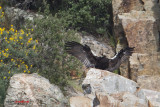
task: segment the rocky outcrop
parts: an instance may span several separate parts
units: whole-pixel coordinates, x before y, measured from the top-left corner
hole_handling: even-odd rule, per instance
[[[141,75],[143,76],[138,76],[137,82],[140,87],[146,89],[148,89],[156,91],[160,91],[160,86],[159,88],[160,80],[160,76],[156,76],[146,75]]]
[[[130,63],[126,64],[121,67],[121,74],[125,76],[126,76],[126,73],[122,73],[127,71],[128,73],[128,77],[136,81],[137,81],[137,77],[143,75],[159,75],[160,73],[160,64],[159,66],[160,60],[159,55],[160,43],[159,39],[160,31],[160,5],[159,0],[129,0],[131,1],[125,0],[113,0],[112,4],[113,10],[114,32],[118,42],[117,47],[120,48],[124,47],[128,45],[132,47],[136,47],[135,52],[130,59]]]
[[[10,22],[7,24],[11,25],[11,24],[15,26],[18,31],[22,26],[24,26],[27,20],[32,21],[36,18],[38,18],[42,19],[44,17],[41,15],[37,14],[33,12],[25,11],[18,8],[12,7],[6,7],[5,10],[7,20],[6,18],[6,20]]]
[[[9,88],[8,87],[6,98],[4,103],[5,107],[15,107],[19,106],[24,107],[40,107],[44,106],[51,107],[65,107],[66,105],[66,100],[60,89],[55,85],[51,84],[50,83],[48,80],[43,77],[42,77],[37,74],[25,74],[21,73],[23,74],[17,74],[12,77],[10,81]]]
[[[133,81],[119,75],[103,70],[94,69],[90,69],[88,72],[86,77],[82,84],[82,87],[84,91],[85,96],[81,96],[71,97],[70,102],[70,106],[73,107],[159,107],[160,105],[160,92],[145,89],[141,89],[136,82]]]
[[[123,15],[119,15],[119,17],[122,21],[123,28],[125,32],[126,36],[129,46],[133,47],[137,47],[135,49],[135,53],[131,56],[130,61],[130,65],[131,79],[135,80],[136,81],[138,76],[143,75],[155,75],[160,74],[160,69],[159,62],[160,64],[159,55],[159,36],[156,20],[153,16],[148,13],[139,11],[133,11],[130,13],[124,13]],[[149,16],[151,17],[148,17]]]

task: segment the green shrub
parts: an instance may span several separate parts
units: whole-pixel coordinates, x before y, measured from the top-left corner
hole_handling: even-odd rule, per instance
[[[108,28],[111,27],[110,24],[110,14],[112,10],[111,7],[111,0],[73,0],[67,1],[69,0],[65,0],[60,2],[62,4],[57,7],[57,8],[61,9],[59,13],[57,12],[58,13],[60,17],[62,17],[66,19],[68,23],[68,27],[76,28],[76,29],[88,32],[95,35],[104,35],[107,31]],[[56,0],[55,1],[56,3]]]
[[[74,40],[75,41],[79,41],[78,37],[76,36],[76,32],[72,30],[66,30],[64,26],[65,26],[65,23],[63,19],[56,18],[58,17],[56,16],[49,15],[45,16],[44,14],[44,18],[35,20],[34,25],[36,25],[34,34],[34,38],[38,39],[39,43],[38,48],[39,52],[37,60],[37,68],[39,68],[39,74],[45,77],[50,80],[50,82],[58,85],[63,87],[63,86],[67,84],[67,81],[70,77],[70,71],[73,70],[78,71],[81,66],[78,67],[79,63],[79,61],[75,61],[75,58],[71,57],[66,53],[64,49],[64,45],[66,41],[70,41]]]
[[[29,73],[36,72],[37,68],[35,68],[34,59],[37,55],[37,51],[38,51],[36,47],[37,47],[38,41],[33,39],[32,36],[33,29],[23,30],[22,29],[19,31],[15,30],[13,25],[10,25],[10,27],[8,31],[4,26],[6,26],[4,12],[2,12],[1,6],[0,9],[0,24],[1,22],[0,29],[0,43],[1,41],[0,50],[0,84],[2,84],[2,86],[0,87],[0,90],[3,91],[7,89],[10,78],[12,76],[17,73]],[[0,93],[0,96],[3,101],[4,99],[4,93]],[[3,89],[1,89],[1,88],[5,88]]]

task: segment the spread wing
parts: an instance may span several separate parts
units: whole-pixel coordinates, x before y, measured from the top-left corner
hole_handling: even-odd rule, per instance
[[[134,47],[128,47],[124,49],[121,49],[114,57],[110,59],[109,64],[109,68],[107,70],[111,71],[115,71],[113,70],[118,69],[121,64],[122,63],[128,59],[132,54],[134,50]]]
[[[118,54],[119,59],[120,57],[120,62],[122,63],[128,59],[132,54],[134,50],[135,47],[128,47],[124,49],[121,49],[119,53]]]
[[[65,45],[65,49],[67,52],[68,53],[74,56],[82,62],[87,68],[91,67],[95,67],[96,60],[95,59],[95,58],[90,49],[87,45],[84,46],[79,43],[73,41],[71,42],[67,42]]]

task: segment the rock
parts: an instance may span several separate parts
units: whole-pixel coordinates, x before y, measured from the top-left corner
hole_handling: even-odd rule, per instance
[[[91,68],[87,73],[87,75],[85,79],[82,84],[82,87],[84,91],[85,96],[81,96],[71,97],[70,102],[70,106],[73,107],[117,107],[159,107],[160,99],[160,92],[150,90],[142,89],[139,87],[137,83],[133,81],[119,75],[112,73],[108,71]]]
[[[157,26],[156,20],[150,12],[147,13],[142,11],[132,11],[129,13],[124,13],[121,15],[117,15],[120,17],[118,18],[122,20],[122,23],[126,36],[129,46],[133,47],[137,47],[135,48],[135,52],[130,58],[130,65],[131,79],[135,80],[136,81],[138,76],[143,75],[155,75],[159,74],[160,68],[159,64],[160,62],[160,56],[158,51],[159,49],[159,34]]]
[[[152,90],[142,89],[137,93],[137,95],[139,98],[144,99],[147,98],[149,101],[148,101],[149,105],[151,105],[151,107],[160,107],[160,92],[157,92],[157,91],[152,91]],[[150,107],[150,106],[149,107]]]
[[[135,93],[138,87],[138,85],[133,81],[125,78],[121,76],[104,70],[94,69],[90,69],[88,72],[86,77],[82,84],[82,87],[84,91],[86,94],[90,94],[88,90],[91,90],[91,93],[95,93],[97,91],[101,92],[105,92],[109,94],[115,93],[118,92],[126,92],[126,91],[131,93]],[[84,87],[86,88],[83,88]]]
[[[156,76],[146,75],[141,75],[143,76],[138,76],[137,82],[140,87],[146,89],[157,91],[160,91],[160,86],[159,88],[160,80],[160,76]]]
[[[70,100],[70,107],[93,107],[92,104],[92,100],[83,96],[80,96],[76,97],[71,97]]]
[[[146,101],[137,97],[134,95],[128,92],[123,92],[125,93],[120,93],[113,95],[104,95],[104,93],[98,94],[100,93],[96,94],[97,98],[98,99],[100,103],[99,102],[99,107],[136,107],[134,106],[139,107],[148,107],[148,105]]]
[[[40,75],[33,73],[35,74],[26,74],[22,73],[20,74],[16,74],[11,78],[9,86],[7,92],[6,98],[4,103],[5,107],[16,107],[19,105],[21,105],[21,107],[25,107],[27,106],[34,107],[32,106],[37,107],[45,106],[52,107],[65,107],[66,103],[66,100],[60,89],[55,85],[51,84],[50,83],[48,80],[43,77],[39,76]],[[18,102],[22,101],[21,102],[21,103]]]
[[[127,45],[125,44],[127,43],[123,43],[127,41],[124,40],[125,36],[122,25],[118,17],[118,15],[124,13],[128,13],[132,10],[142,11],[144,7],[143,6],[143,2],[142,2],[139,0],[129,0],[131,1],[125,0],[112,0],[113,14],[114,30],[115,36],[118,40],[122,40],[123,42],[120,43]]]
[[[160,63],[159,53],[160,47],[159,38],[160,32],[159,34],[160,28],[160,4],[159,0],[129,0],[131,1],[123,0],[113,0],[112,3],[113,11],[114,31],[115,36],[117,41],[117,48],[119,44],[122,48],[128,46],[134,46],[136,51],[134,56],[133,54],[129,64],[122,65],[120,68],[121,71],[120,71],[123,76],[128,77],[136,81],[137,81],[137,77],[141,75],[155,75],[159,74],[160,68],[159,61]]]
[[[7,15],[7,17],[10,21],[9,25],[10,24],[11,24],[15,26],[18,31],[22,25],[24,26],[25,25],[25,21],[27,20],[32,21],[36,18],[38,18],[42,19],[43,17],[43,16],[32,12],[28,12],[20,9],[18,8],[11,7],[10,9],[10,7],[6,7],[5,12]]]
[[[114,33],[117,40],[120,40],[120,43],[123,45],[127,45],[125,38],[125,36],[123,28],[121,23],[118,17],[118,15],[124,13],[128,13],[132,10],[135,10],[140,11],[144,10],[143,2],[139,0],[129,0],[131,1],[125,0],[112,0],[113,14],[114,29],[113,27],[114,31]]]
[[[84,95],[82,91],[80,90],[75,89],[80,86],[78,86],[79,84],[75,84],[78,85],[76,86],[78,87],[74,86],[75,87],[71,86],[71,84],[68,86],[64,87],[65,95],[66,98],[74,97],[79,96],[83,96]]]

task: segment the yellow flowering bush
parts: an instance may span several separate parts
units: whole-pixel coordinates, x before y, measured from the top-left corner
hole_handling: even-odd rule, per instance
[[[33,71],[34,61],[35,56],[37,56],[37,51],[36,47],[38,43],[38,41],[37,40],[33,40],[32,35],[33,30],[34,29],[30,30],[31,29],[25,30],[22,29],[18,31],[13,27],[15,26],[11,25],[9,30],[5,29],[2,24],[1,24],[0,27],[0,44],[1,42],[0,49],[0,78],[6,79],[10,79],[10,78],[13,74],[22,72],[26,73],[30,73]],[[2,23],[5,19],[4,14],[0,6],[0,23]]]

